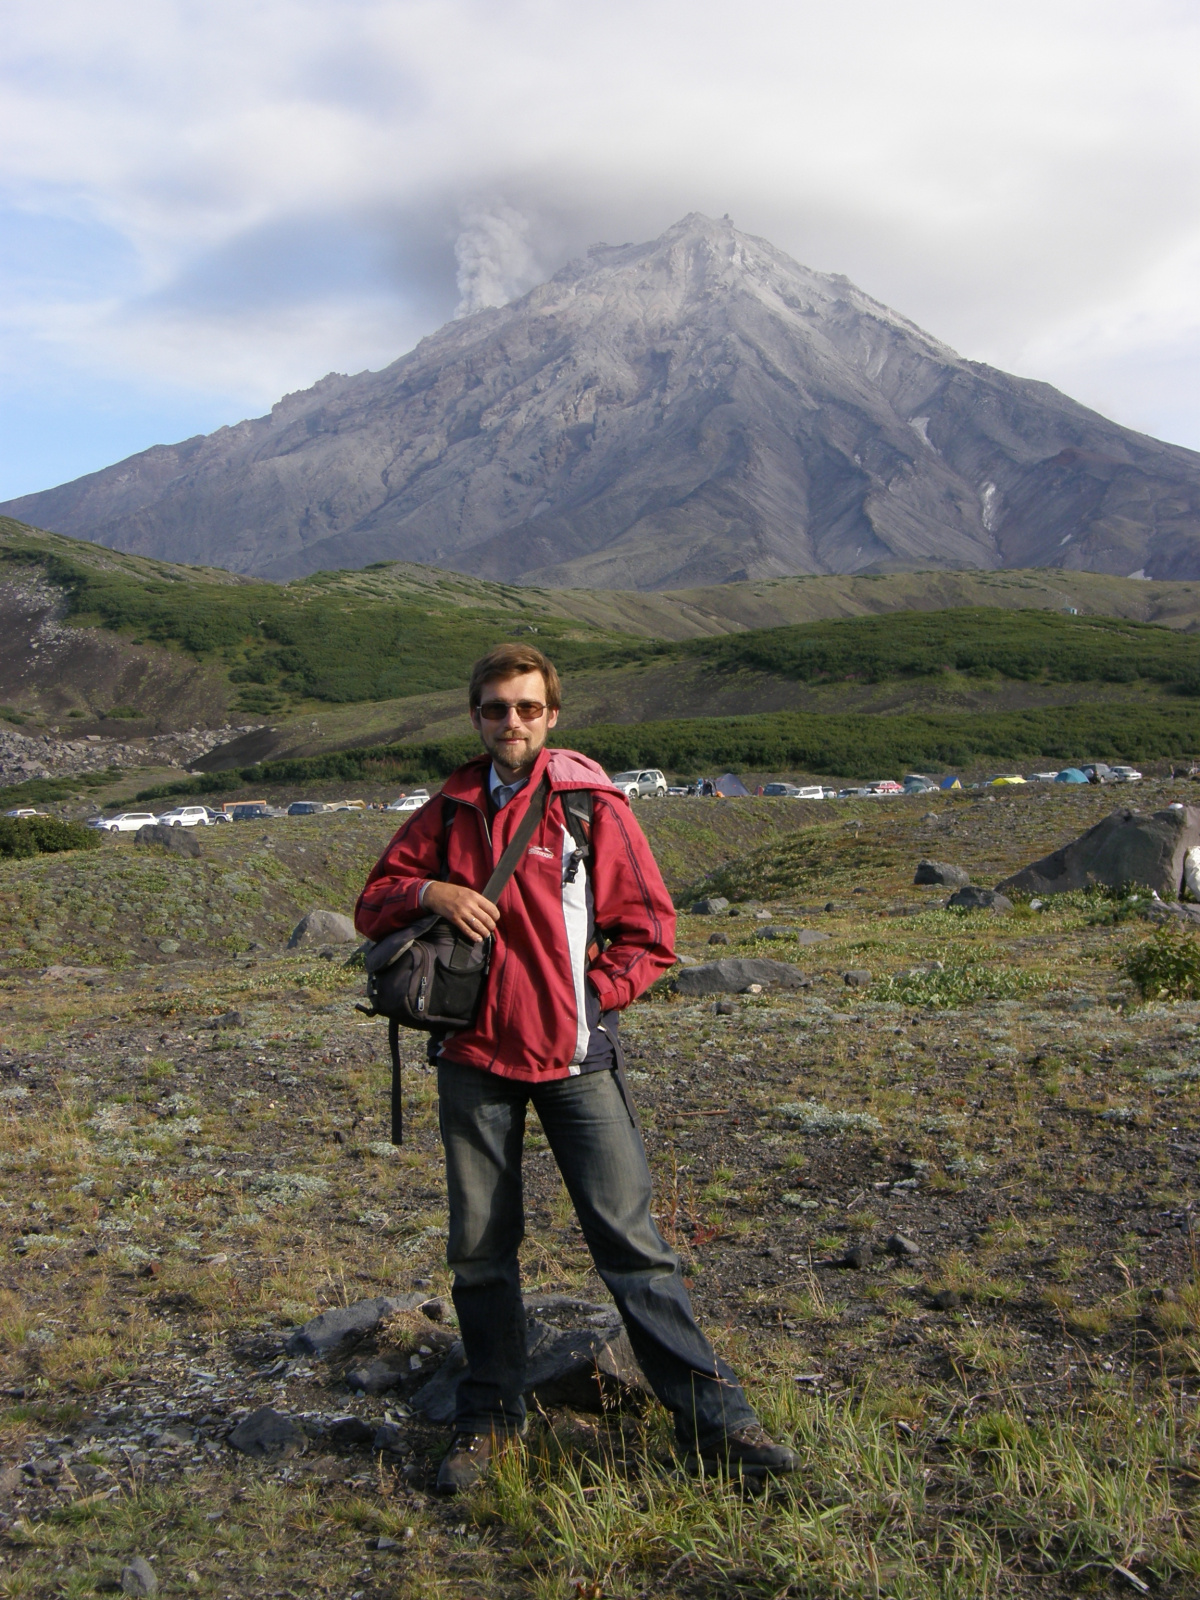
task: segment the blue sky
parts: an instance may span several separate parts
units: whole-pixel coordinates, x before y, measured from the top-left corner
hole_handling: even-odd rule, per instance
[[[145,448],[237,421],[326,373],[383,366],[460,309],[518,294],[594,241],[650,238],[691,209],[731,216],[818,270],[840,271],[968,356],[1048,381],[1127,425],[1200,449],[1200,10],[1193,3],[912,0],[610,0],[596,8],[559,0],[26,0],[8,0],[0,51],[0,499],[48,487]]]

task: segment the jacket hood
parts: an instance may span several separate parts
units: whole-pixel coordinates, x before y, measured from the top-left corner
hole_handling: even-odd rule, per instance
[[[565,749],[546,747],[538,756],[530,780],[536,785],[544,775],[549,775],[551,792],[583,789],[605,792],[626,801],[625,793],[612,783],[600,765],[581,753]],[[441,792],[445,797],[481,806],[486,802],[491,758],[486,752],[459,767],[446,781]]]

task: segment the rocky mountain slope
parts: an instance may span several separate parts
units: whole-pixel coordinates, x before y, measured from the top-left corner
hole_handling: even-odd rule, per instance
[[[650,244],[599,246],[517,302],[452,322],[382,372],[328,376],[310,390],[285,397],[268,416],[140,455],[77,481],[0,507],[28,522],[137,553],[277,578],[401,557],[508,582],[650,590],[784,574],[1048,566],[1163,578],[1200,577],[1200,455],[1121,429],[1049,388],[967,361],[842,278],[811,272],[762,240],[693,213]]]

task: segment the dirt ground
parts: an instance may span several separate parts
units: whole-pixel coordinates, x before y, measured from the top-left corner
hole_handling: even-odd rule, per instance
[[[286,1333],[324,1306],[421,1288],[448,1298],[434,1080],[417,1037],[405,1041],[406,1145],[386,1144],[386,1032],[354,1011],[362,977],[337,954],[282,951],[282,931],[305,893],[349,891],[383,841],[364,823],[326,834],[320,874],[287,820],[216,843],[202,864],[120,847],[93,867],[82,857],[5,864],[8,908],[0,1082],[0,1383],[0,1596],[87,1595],[113,1587],[134,1554],[149,1561],[165,1594],[274,1595],[1006,1594],[1200,1593],[1194,1541],[1200,1352],[1195,1209],[1200,1132],[1200,1003],[1138,1003],[1121,962],[1150,932],[1135,908],[1090,894],[969,917],[943,909],[947,891],[912,887],[915,862],[930,855],[988,885],[1128,801],[1148,810],[1189,795],[1183,783],[1120,791],[1044,792],[795,808],[755,852],[721,865],[714,812],[638,808],[677,888],[705,868],[736,914],[680,916],[678,951],[691,962],[750,954],[796,963],[812,981],[802,990],[683,999],[662,985],[625,1014],[622,1033],[656,1183],[658,1224],[684,1257],[698,1314],[770,1423],[802,1447],[802,1481],[762,1500],[688,1488],[657,1407],[640,1417],[543,1416],[523,1459],[484,1494],[444,1503],[430,1493],[446,1436],[413,1418],[407,1404],[442,1356],[445,1326],[400,1316],[379,1340],[411,1356],[407,1383],[373,1399],[349,1394],[340,1365],[286,1358]],[[534,1119],[526,1139],[527,1285],[605,1299]],[[265,1403],[304,1421],[307,1447],[283,1460],[249,1462],[225,1442],[238,1418]],[[93,921],[67,949],[62,907],[90,892]],[[397,1425],[389,1451],[371,1447],[384,1421]]]

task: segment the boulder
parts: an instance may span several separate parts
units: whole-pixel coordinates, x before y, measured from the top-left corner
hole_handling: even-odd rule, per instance
[[[810,987],[812,979],[794,965],[762,958],[727,958],[687,969],[678,974],[674,983],[674,991],[683,995],[703,995],[723,992],[740,994],[752,984],[768,987],[795,989]]]
[[[861,988],[869,987],[872,982],[872,973],[866,969],[852,969],[843,973],[843,981],[848,987]]]
[[[964,868],[951,864],[923,858],[917,865],[914,877],[914,885],[937,885],[957,889],[967,886],[971,880],[969,874]]]
[[[333,1307],[319,1314],[289,1336],[284,1347],[287,1355],[327,1358],[337,1353],[341,1347],[370,1333],[386,1318],[398,1312],[418,1309],[431,1298],[420,1292],[397,1297],[378,1297],[361,1301],[342,1307]]]
[[[998,891],[972,886],[968,886],[961,889],[951,896],[947,902],[947,907],[969,911],[988,910],[994,913],[1002,913],[1012,910],[1012,901]]]
[[[712,915],[728,909],[730,903],[727,898],[717,896],[699,900],[690,907],[691,914],[698,915]]]
[[[1200,846],[1200,807],[1179,807],[1148,815],[1125,809],[1114,812],[1077,839],[1017,872],[997,886],[1001,892],[1044,895],[1083,889],[1094,884],[1115,888],[1134,886],[1154,892],[1167,901],[1179,899],[1188,852]]]
[[[279,1413],[269,1406],[263,1406],[250,1414],[231,1431],[227,1438],[230,1447],[242,1454],[257,1458],[292,1456],[303,1449],[306,1443],[305,1431],[290,1417]]]
[[[188,828],[163,824],[145,824],[134,835],[134,845],[143,846],[160,845],[169,852],[192,858],[198,858],[201,854],[200,844],[194,833]]]
[[[538,1300],[527,1296],[527,1364],[525,1396],[528,1405],[545,1407],[568,1406],[579,1411],[601,1412],[622,1404],[640,1407],[651,1394],[615,1308],[595,1306],[563,1296],[551,1296]],[[437,1375],[415,1395],[412,1405],[433,1423],[448,1424],[454,1420],[458,1386],[467,1370],[461,1342],[456,1342]]]
[[[357,943],[358,937],[351,918],[339,913],[320,909],[308,912],[295,927],[286,947],[292,949],[306,945],[326,945]]]

